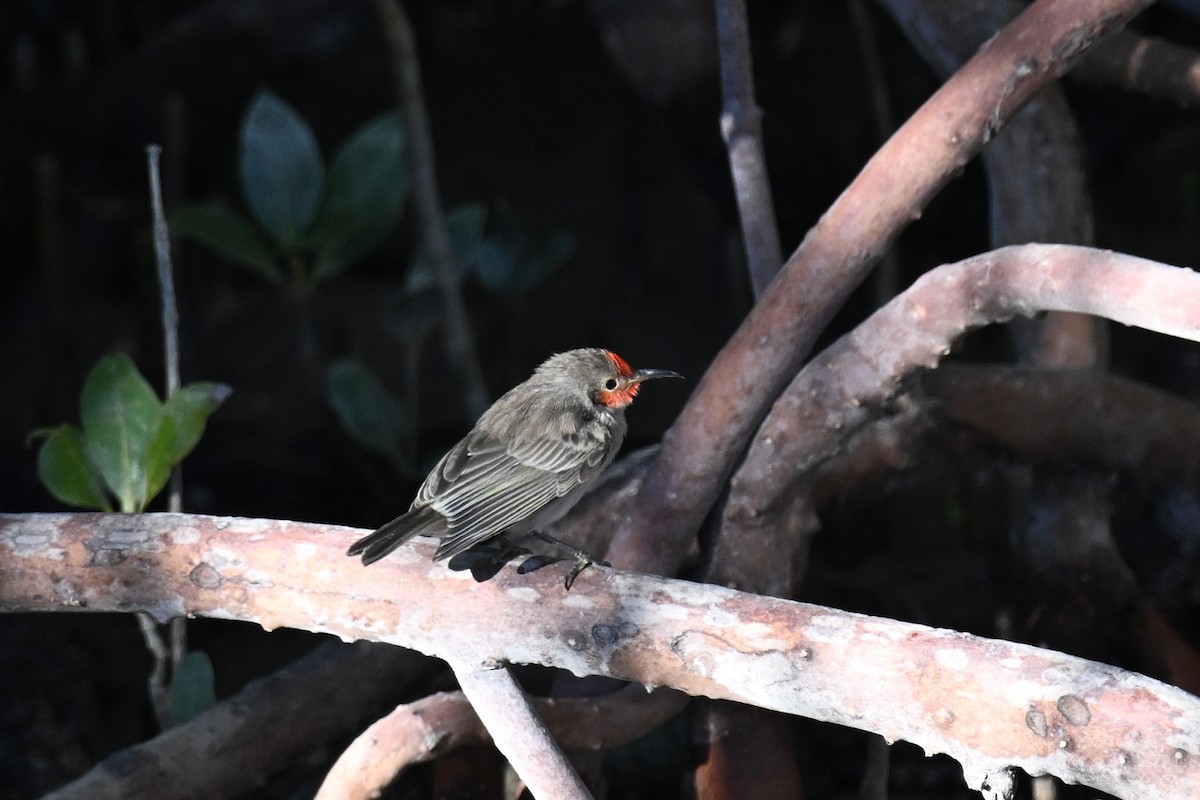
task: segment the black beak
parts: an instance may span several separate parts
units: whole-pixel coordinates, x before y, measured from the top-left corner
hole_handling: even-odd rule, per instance
[[[647,380],[662,378],[674,378],[683,379],[683,376],[673,371],[658,369],[641,369],[636,371],[629,380],[630,383],[640,383]]]

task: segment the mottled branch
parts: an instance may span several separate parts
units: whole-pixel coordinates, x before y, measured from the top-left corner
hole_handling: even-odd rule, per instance
[[[1009,765],[1122,795],[1155,800],[1183,797],[1200,779],[1200,699],[1174,688],[1127,671],[1036,648],[675,580],[597,569],[586,571],[567,594],[552,567],[526,577],[509,570],[483,585],[431,562],[432,544],[413,544],[369,569],[343,555],[346,546],[364,531],[336,526],[189,515],[0,515],[0,610],[146,611],[160,618],[181,613],[257,622],[269,628],[289,626],[387,642],[470,663],[494,661],[547,664],[579,674],[605,675],[749,704],[867,730],[957,758],[973,786]]]

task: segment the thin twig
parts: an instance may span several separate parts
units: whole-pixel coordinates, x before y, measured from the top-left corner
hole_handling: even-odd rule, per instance
[[[535,797],[569,800],[591,800],[592,795],[547,729],[507,667],[503,665],[468,665],[451,661],[451,665],[463,692],[491,735],[496,746],[507,759]]]
[[[473,420],[488,407],[488,395],[476,352],[475,343],[460,286],[460,277],[463,273],[448,232],[437,183],[432,135],[425,103],[415,38],[411,24],[398,0],[373,0],[391,55],[397,96],[408,131],[408,150],[414,178],[414,197],[423,239],[435,269],[438,285],[443,298],[448,352],[464,383],[467,411]]]
[[[170,652],[152,615],[139,611],[135,616],[146,647],[152,658],[151,672],[147,678],[147,690],[159,729],[165,731],[171,727],[170,701],[167,688],[168,664],[170,660]]]
[[[171,260],[169,230],[164,211],[161,186],[159,163],[161,147],[152,143],[145,148],[147,153],[157,274],[162,304],[162,323],[164,342],[166,397],[172,396],[180,387],[178,325],[179,321]]]
[[[761,296],[782,265],[782,254],[771,194],[762,139],[762,112],[755,99],[750,41],[745,0],[716,0],[715,4],[723,106],[720,121],[721,132],[726,143],[751,282],[755,297]]]
[[[166,221],[162,195],[159,159],[161,148],[154,143],[146,147],[153,226],[153,236],[160,296],[165,374],[165,397],[169,399],[180,387],[178,327],[178,313],[170,249],[169,229]],[[163,683],[166,678],[165,664],[160,664],[158,659],[169,657],[173,669],[177,668],[186,654],[186,619],[177,616],[168,623],[170,643],[169,651],[164,650],[159,635],[148,618],[139,619],[142,631],[156,661],[150,682],[157,687],[151,690],[160,724],[170,725],[169,696]],[[171,472],[168,496],[168,510],[175,513],[182,512],[182,470],[177,465]],[[150,644],[152,634],[158,646]],[[156,706],[163,702],[162,709]]]

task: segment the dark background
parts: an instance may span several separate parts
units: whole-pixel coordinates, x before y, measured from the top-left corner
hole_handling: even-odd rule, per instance
[[[358,126],[395,105],[388,55],[370,4],[345,0],[113,2],[9,0],[0,7],[0,123],[0,512],[60,510],[37,482],[29,431],[78,418],[78,391],[90,367],[109,352],[129,352],[155,386],[162,386],[161,342],[143,147],[163,143],[167,209],[218,198],[238,208],[236,153],[238,124],[253,93],[268,86],[293,105],[313,128],[326,158]],[[475,201],[488,206],[491,224],[569,232],[576,245],[566,265],[527,293],[498,299],[469,280],[465,290],[481,363],[493,397],[523,378],[549,353],[580,346],[611,347],[636,365],[670,368],[696,379],[752,304],[718,123],[720,103],[709,3],[647,4],[631,0],[408,3],[417,34],[444,205]],[[398,394],[407,387],[388,323],[418,235],[411,202],[384,246],[315,291],[304,308],[282,291],[184,241],[175,246],[184,381],[218,380],[235,389],[186,465],[184,508],[191,512],[328,521],[371,528],[407,506],[413,490],[345,436],[323,398],[324,367],[351,356],[369,365]],[[939,84],[888,19],[868,2],[869,38],[841,0],[749,3],[758,93],[782,242],[788,253],[880,144]],[[0,797],[29,797],[56,786],[106,754],[154,734],[143,683],[148,661],[131,618],[20,615],[0,618]],[[997,582],[988,576],[954,512],[966,478],[952,469],[892,480],[875,494],[825,511],[827,524],[844,534],[815,557],[827,570],[813,581],[807,598],[994,635]],[[1101,246],[1190,267],[1200,253],[1200,115],[1151,99],[1067,81],[1068,95],[1083,131]],[[972,163],[898,242],[901,287],[929,267],[988,249],[986,199],[980,167]],[[197,620],[191,642],[213,655],[220,697],[310,648],[316,637]],[[1113,370],[1194,398],[1200,391],[1200,352],[1194,345],[1136,331],[1114,330]],[[419,375],[421,460],[435,458],[471,425],[437,338],[425,350]],[[646,391],[630,414],[631,446],[655,442],[685,401],[688,388],[673,384]],[[861,754],[853,735],[823,731],[838,757],[808,766],[813,798],[856,784]],[[1163,6],[1140,18],[1135,26],[1185,44],[1200,44],[1200,26],[1182,11]],[[893,771],[898,787],[954,787],[954,767],[910,756]],[[879,50],[891,119],[878,119],[868,103],[863,47]],[[862,554],[892,548],[901,591],[882,597]],[[878,288],[868,281],[828,333],[842,333],[879,303]],[[1197,598],[1177,592],[1158,601],[1182,629],[1195,632]],[[1136,510],[1148,489],[1134,488],[1128,522],[1154,557],[1154,529]],[[999,361],[1010,357],[1003,336],[984,332],[971,351]],[[314,331],[312,351],[298,346],[303,325]],[[281,797],[301,779],[263,792]]]

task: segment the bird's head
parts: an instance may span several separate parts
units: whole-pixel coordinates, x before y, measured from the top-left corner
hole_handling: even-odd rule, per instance
[[[613,410],[622,409],[632,403],[644,381],[659,378],[682,378],[679,374],[669,370],[653,369],[633,370],[625,360],[613,352],[597,348],[590,348],[570,351],[553,356],[538,368],[538,372],[549,378],[568,381],[575,387],[582,390],[596,406]]]

